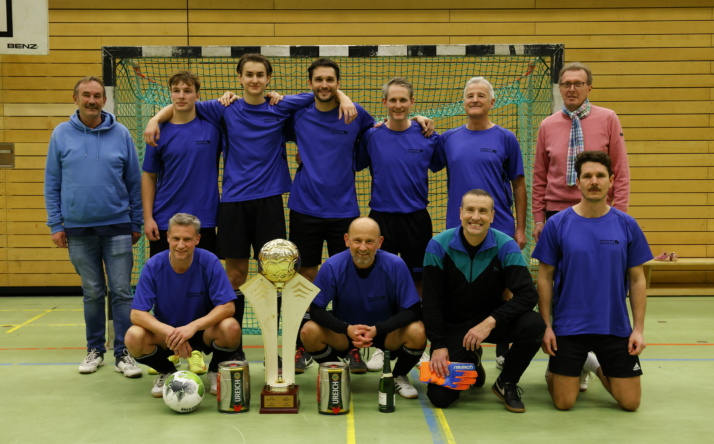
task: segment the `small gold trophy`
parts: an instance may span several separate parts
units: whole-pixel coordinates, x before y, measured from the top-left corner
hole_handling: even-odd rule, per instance
[[[261,328],[264,342],[265,364],[265,385],[261,393],[261,406],[260,413],[297,413],[299,408],[299,386],[295,384],[295,366],[294,357],[296,340],[301,321],[310,304],[320,290],[297,272],[299,265],[299,253],[297,247],[292,242],[282,239],[275,239],[265,244],[259,254],[259,262],[260,274],[254,276],[240,288],[243,293],[252,306]],[[278,297],[282,297],[282,347],[284,359],[282,376],[278,371]]]

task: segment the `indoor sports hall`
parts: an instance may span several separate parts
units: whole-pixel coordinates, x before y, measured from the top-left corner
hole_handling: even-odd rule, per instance
[[[709,324],[714,308],[714,0],[587,0],[574,4],[565,0],[373,1],[314,4],[293,0],[168,0],[97,2],[86,0],[0,0],[0,381],[2,443],[168,441],[219,439],[233,442],[594,443],[711,442],[714,393],[709,376],[714,370],[714,331]],[[548,356],[539,350],[520,382],[526,413],[513,415],[489,389],[497,376],[495,346],[484,345],[485,386],[464,391],[459,401],[444,410],[431,405],[416,368],[408,376],[420,394],[416,400],[397,397],[395,413],[378,412],[379,372],[351,375],[350,413],[332,416],[317,412],[317,365],[294,377],[300,388],[298,414],[259,414],[260,392],[264,384],[263,337],[251,304],[247,302],[243,339],[251,376],[251,409],[238,414],[219,413],[215,397],[207,393],[197,411],[179,415],[149,394],[154,375],[128,379],[115,372],[110,351],[96,374],[83,375],[76,372],[86,346],[81,283],[66,250],[52,244],[44,197],[45,165],[52,131],[78,109],[72,99],[72,87],[82,76],[100,76],[106,86],[107,110],[129,129],[141,162],[145,151],[143,132],[150,117],[171,101],[167,80],[175,70],[188,69],[201,76],[201,100],[215,99],[227,91],[241,92],[234,68],[238,59],[249,52],[268,56],[275,70],[268,89],[287,95],[308,91],[307,68],[317,57],[330,57],[342,67],[341,90],[378,120],[386,117],[381,88],[390,77],[404,76],[415,86],[412,113],[432,118],[439,134],[465,123],[463,89],[469,77],[484,76],[494,85],[496,101],[491,120],[516,134],[521,148],[528,196],[527,243],[522,252],[534,280],[538,272],[530,201],[538,129],[542,120],[561,109],[558,72],[567,62],[585,62],[593,71],[592,103],[616,111],[625,137],[630,176],[629,214],[636,219],[657,259],[644,264],[648,296],[644,335],[648,346],[642,355],[642,403],[636,412],[623,412],[599,382],[594,380],[569,412],[555,410],[544,380]],[[435,235],[445,229],[448,178],[444,170],[429,174],[429,208]],[[145,235],[133,246],[132,286],[136,284],[150,253]],[[355,176],[361,214],[369,213],[371,176],[365,169]],[[296,144],[288,143],[285,151],[292,175],[298,169]],[[256,261],[250,260],[250,276],[257,274]]]

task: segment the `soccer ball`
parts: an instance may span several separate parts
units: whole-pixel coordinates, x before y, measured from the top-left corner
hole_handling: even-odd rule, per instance
[[[167,406],[179,413],[188,413],[196,410],[203,398],[205,391],[204,384],[198,375],[189,371],[178,371],[169,376],[164,383],[163,392],[163,399]]]

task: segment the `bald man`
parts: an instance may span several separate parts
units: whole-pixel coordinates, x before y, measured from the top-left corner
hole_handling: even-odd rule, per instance
[[[426,336],[421,317],[421,302],[406,264],[396,255],[380,250],[383,240],[377,223],[372,218],[362,217],[353,221],[344,237],[348,249],[329,258],[321,267],[314,282],[321,291],[310,306],[311,320],[304,325],[301,331],[301,339],[307,351],[319,362],[327,362],[347,358],[349,353],[358,353],[360,349],[373,346],[390,352],[392,359],[397,359],[393,372],[396,391],[400,396],[412,399],[419,395],[407,378],[407,373],[419,360],[426,347]],[[332,301],[332,311],[325,309]]]

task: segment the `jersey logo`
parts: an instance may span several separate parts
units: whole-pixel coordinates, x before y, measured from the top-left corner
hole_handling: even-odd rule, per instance
[[[342,130],[331,130],[332,134],[343,135],[349,134],[348,133],[348,131]]]
[[[619,240],[613,240],[601,239],[600,242],[601,245],[619,245]]]
[[[482,152],[493,153],[497,153],[497,150],[489,148],[481,147],[480,150]]]

